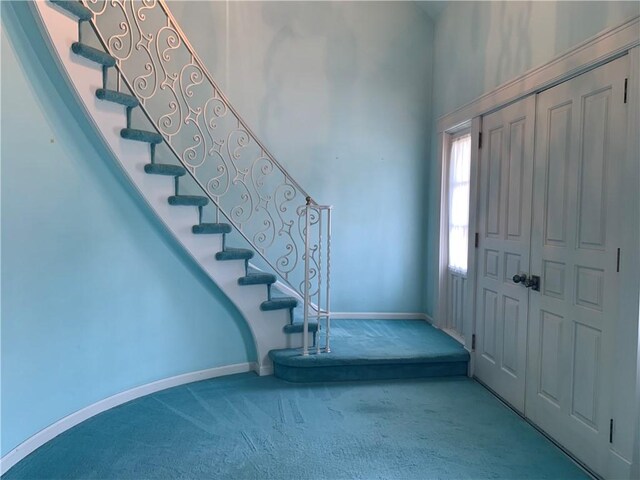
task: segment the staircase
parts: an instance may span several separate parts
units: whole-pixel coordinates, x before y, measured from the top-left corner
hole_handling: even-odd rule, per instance
[[[48,0],[30,4],[46,42],[101,138],[144,199],[188,253],[238,308],[251,330],[256,347],[258,372],[297,382],[332,381],[466,375],[469,353],[453,340],[422,321],[337,322],[338,334],[334,347],[330,350],[330,258],[331,208],[316,204],[261,144],[217,87],[162,0],[156,2],[108,1],[102,2]],[[321,320],[327,327],[320,333]]]
[[[309,319],[309,307],[303,312],[299,301],[308,296],[315,270],[308,265],[316,254],[307,237],[318,220],[315,205],[261,145],[261,178],[246,169],[238,168],[236,176],[250,176],[263,205],[280,195],[288,202],[307,197],[307,206],[294,209],[292,214],[280,204],[275,206],[284,214],[291,214],[300,225],[308,224],[302,231],[307,250],[296,254],[305,260],[294,264],[306,266],[306,271],[287,269],[292,257],[281,255],[273,262],[266,249],[278,242],[267,243],[269,233],[264,228],[249,239],[246,211],[249,207],[242,204],[249,194],[235,194],[236,205],[224,206],[224,196],[219,192],[220,174],[204,184],[192,162],[194,149],[186,145],[181,153],[177,146],[184,136],[157,127],[171,125],[166,113],[154,113],[151,99],[140,93],[125,74],[124,60],[109,53],[109,40],[104,39],[97,27],[97,18],[113,3],[105,2],[103,11],[92,11],[97,5],[74,1],[51,0],[46,2],[34,2],[31,7],[47,43],[86,111],[87,116],[142,196],[186,250],[238,308],[248,323],[256,345],[259,374],[272,374],[272,364],[267,352],[271,350],[314,345],[320,322]],[[236,151],[247,146],[253,137],[249,129],[238,125],[239,135],[237,150],[228,150],[232,165],[241,158]],[[278,167],[285,175],[285,182],[267,195],[261,190],[266,188],[269,170]],[[215,99],[219,104],[213,111],[218,122],[225,121],[221,105],[230,110],[216,90]],[[228,241],[233,232],[240,233],[239,240],[250,245],[230,246]],[[148,11],[146,15],[168,13],[163,3],[154,12]],[[252,265],[258,252],[262,260],[262,269]],[[278,266],[273,273],[264,270],[273,263]],[[211,206],[215,218],[209,222],[205,216],[211,216]],[[294,221],[282,220],[290,228]],[[154,8],[140,4],[141,10]],[[316,283],[315,292],[320,293],[320,285]],[[314,306],[318,320],[320,311]],[[131,10],[138,8],[131,3]],[[183,122],[189,124],[189,116]],[[225,141],[217,140],[218,146]]]

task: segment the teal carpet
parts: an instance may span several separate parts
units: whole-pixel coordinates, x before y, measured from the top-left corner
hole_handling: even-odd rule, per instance
[[[146,478],[269,479],[573,479],[589,478],[552,444],[475,382],[464,377],[346,383],[291,384],[273,377],[258,377],[253,374],[242,374],[181,386],[133,401],[92,418],[56,438],[26,458],[3,476],[3,480],[57,478],[142,479]]]
[[[332,320],[331,337],[331,354],[302,356],[300,349],[290,349],[274,350],[269,353],[274,364],[276,376],[289,381],[300,382],[370,380],[466,375],[469,355],[462,345],[445,333],[422,320],[342,320]],[[323,320],[323,329],[320,335],[320,346],[325,345]]]

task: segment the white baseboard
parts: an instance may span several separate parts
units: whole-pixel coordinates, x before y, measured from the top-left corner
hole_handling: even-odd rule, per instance
[[[0,459],[0,475],[4,475],[8,470],[21,460],[41,446],[67,430],[96,415],[117,406],[138,398],[166,389],[185,384],[222,376],[259,370],[256,362],[236,364],[202,370],[167,378],[133,388],[106,398],[86,407],[63,418],[27,439]],[[263,367],[258,373],[265,376],[262,370],[266,371],[270,367]]]
[[[433,323],[432,318],[424,313],[386,312],[331,312],[331,319],[388,319],[392,320],[396,319],[401,320],[424,320],[430,323]]]

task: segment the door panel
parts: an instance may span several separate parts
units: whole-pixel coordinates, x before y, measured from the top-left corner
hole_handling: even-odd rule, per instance
[[[527,289],[511,280],[514,275],[529,271],[529,264],[535,99],[531,96],[483,118],[483,138],[486,139],[481,152],[479,171],[480,180],[478,197],[480,202],[478,217],[479,250],[478,255],[478,276],[476,284],[476,331],[477,339],[475,376],[518,410],[524,413],[525,393],[526,346],[528,302]]]
[[[619,233],[617,196],[614,181],[618,162],[623,159],[626,136],[623,90],[627,61],[626,56],[539,94],[537,99],[533,210],[533,226],[531,234],[531,272],[541,276],[541,291],[530,293],[529,317],[526,416],[596,472],[604,475],[608,448],[610,410],[609,401],[613,333],[617,312],[617,291],[616,258]]]

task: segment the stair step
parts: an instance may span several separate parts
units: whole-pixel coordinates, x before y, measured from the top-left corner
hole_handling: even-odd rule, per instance
[[[207,197],[194,195],[176,195],[168,197],[168,203],[173,206],[204,206],[208,204],[209,200]]]
[[[87,21],[92,19],[93,15],[91,10],[80,3],[81,2],[76,1],[54,0],[50,0],[51,3],[57,5],[66,10],[70,13],[76,16],[79,20],[83,21]]]
[[[74,42],[71,47],[72,51],[76,54],[107,67],[113,67],[116,63],[116,59],[112,56],[100,50],[82,43],[78,42]]]
[[[286,325],[283,327],[283,331],[288,334],[299,333],[303,333],[303,323],[295,323]],[[308,321],[308,331],[312,333],[317,332],[319,327],[318,322],[314,321]]]
[[[134,96],[113,90],[101,88],[96,90],[96,97],[101,100],[108,101],[120,104],[126,107],[137,107],[139,103],[138,99]]]
[[[160,144],[163,140],[163,136],[155,132],[129,128],[123,128],[121,131],[121,137],[127,139],[137,141],[150,143],[155,144]]]
[[[182,166],[170,164],[150,164],[152,163],[144,165],[144,170],[147,174],[164,175],[169,176],[178,177],[182,176],[186,174],[186,169]]]
[[[298,300],[293,297],[281,297],[277,298],[273,298],[261,303],[260,308],[263,311],[268,311],[284,309],[288,309],[295,308],[298,304]]]
[[[197,234],[226,234],[231,232],[231,225],[224,223],[204,223],[192,226],[192,233]]]
[[[250,272],[245,276],[238,279],[238,284],[242,286],[253,285],[270,285],[276,282],[276,276],[270,273],[262,272]]]
[[[216,260],[222,261],[231,260],[248,260],[254,257],[254,252],[251,250],[240,248],[234,248],[228,247],[224,250],[219,252],[215,255]]]

